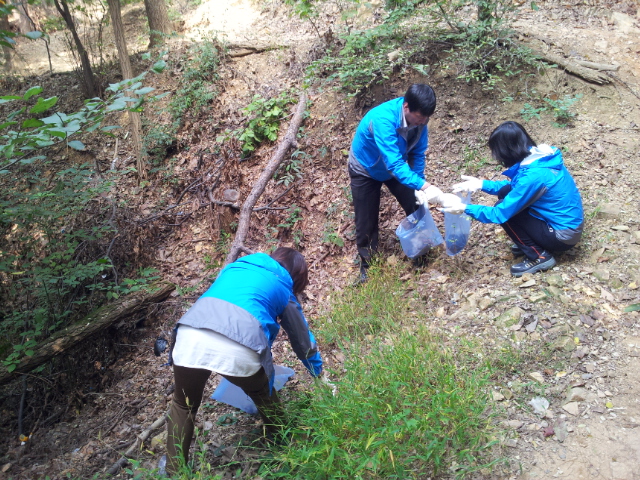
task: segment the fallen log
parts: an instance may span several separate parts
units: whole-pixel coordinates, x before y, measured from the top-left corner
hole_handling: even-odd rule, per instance
[[[173,284],[160,283],[151,285],[150,291],[142,290],[121,298],[92,312],[81,321],[56,333],[39,345],[32,356],[24,356],[13,371],[9,372],[7,366],[0,364],[0,385],[6,384],[19,375],[28,372],[70,349],[87,338],[105,329],[118,321],[125,321],[134,314],[148,307],[152,304],[164,301],[175,288]]]
[[[284,159],[286,153],[291,146],[297,147],[296,136],[299,128],[302,123],[304,112],[306,108],[307,100],[306,94],[304,92],[300,94],[300,99],[293,117],[286,134],[276,151],[259,177],[241,208],[236,235],[230,249],[225,261],[225,265],[231,263],[237,259],[240,252],[249,250],[243,245],[249,230],[251,214],[259,198],[264,191],[268,182],[276,171]]]
[[[609,77],[597,71],[580,65],[558,55],[549,52],[543,53],[539,51],[533,50],[534,55],[546,62],[551,64],[555,64],[566,71],[590,82],[602,85],[610,83]]]
[[[147,429],[137,436],[133,443],[121,458],[113,464],[107,472],[110,475],[115,475],[121,468],[129,463],[128,457],[132,456],[133,453],[140,449],[141,445],[146,441],[153,431],[164,425],[166,421],[167,414],[165,414],[159,418]]]

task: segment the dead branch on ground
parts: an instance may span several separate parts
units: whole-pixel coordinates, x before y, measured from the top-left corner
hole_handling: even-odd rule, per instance
[[[250,224],[251,214],[260,196],[264,191],[268,182],[276,171],[284,159],[286,153],[290,147],[297,146],[296,136],[303,119],[303,115],[306,108],[307,100],[306,94],[302,92],[296,110],[283,141],[279,145],[275,153],[269,161],[267,165],[254,185],[251,192],[245,201],[241,209],[236,235],[230,249],[230,251],[225,261],[225,265],[235,261],[244,247],[244,242],[247,236]]]
[[[153,423],[149,428],[138,435],[132,445],[128,448],[123,457],[122,457],[110,467],[107,473],[111,475],[115,474],[124,466],[129,462],[128,457],[130,456],[146,441],[153,431],[163,426],[166,421],[167,414],[164,414]]]
[[[17,376],[26,373],[50,360],[54,357],[61,354],[118,321],[123,321],[154,303],[162,302],[175,288],[174,284],[160,283],[151,286],[154,290],[148,291],[142,290],[123,297],[115,302],[106,305],[91,313],[81,321],[53,335],[40,344],[32,356],[24,356],[13,371],[9,372],[7,366],[0,365],[0,385],[6,384]]]

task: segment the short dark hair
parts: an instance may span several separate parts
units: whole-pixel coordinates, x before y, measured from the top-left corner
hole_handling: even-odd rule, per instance
[[[424,116],[430,116],[434,113],[436,106],[436,96],[432,87],[426,84],[413,84],[408,89],[404,97],[404,101],[408,104],[409,112],[415,112],[417,111]]]
[[[309,283],[308,276],[308,269],[306,261],[303,255],[296,250],[288,247],[278,247],[270,256],[275,260],[284,268],[288,271],[293,281],[293,292],[297,295],[303,292]]]
[[[489,137],[488,144],[491,150],[493,158],[497,160],[508,168],[520,162],[528,156],[531,148],[537,146],[533,140],[522,125],[513,121],[507,121],[495,128]]]

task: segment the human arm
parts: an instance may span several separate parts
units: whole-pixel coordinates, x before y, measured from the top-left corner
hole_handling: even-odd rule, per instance
[[[526,174],[518,178],[518,183],[512,183],[512,189],[504,198],[501,202],[494,206],[468,205],[464,212],[483,223],[491,223],[500,224],[504,223],[518,213],[527,208],[537,201],[547,191],[546,186],[542,183],[534,181],[529,181]]]
[[[466,192],[470,192],[472,193],[478,190],[482,190],[486,193],[496,195],[500,189],[506,185],[510,184],[510,180],[500,181],[491,181],[478,178],[472,176],[462,175],[461,177],[464,181],[453,185],[452,190],[453,193]]]
[[[370,128],[376,145],[386,169],[389,173],[401,183],[415,190],[425,189],[428,185],[424,178],[424,149],[422,152],[422,159],[418,156],[414,156],[412,160],[415,162],[412,168],[404,157],[398,146],[398,134],[396,130],[396,126],[387,118],[380,118],[371,122]],[[426,150],[426,134],[424,134],[424,138],[419,141],[425,143],[424,147]]]
[[[322,372],[322,367],[323,363],[313,334],[309,329],[301,307],[293,294],[280,317],[280,323],[288,335],[292,348],[297,356],[309,371],[313,377],[318,377]]]

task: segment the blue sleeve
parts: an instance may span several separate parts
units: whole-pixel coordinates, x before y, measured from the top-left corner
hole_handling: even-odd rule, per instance
[[[512,183],[512,190],[505,197],[502,202],[494,206],[468,205],[464,212],[482,223],[489,223],[502,224],[521,211],[529,206],[539,198],[546,191],[546,187],[538,182],[529,179],[527,175],[523,175],[518,178],[517,184]]]
[[[287,333],[293,350],[304,365],[314,377],[319,376],[322,372],[323,363],[313,334],[309,329],[301,307],[296,298],[292,295],[282,314],[280,315],[281,325]]]
[[[508,185],[512,182],[509,180],[497,181],[483,180],[482,191],[489,194],[496,195],[500,189],[507,185]]]
[[[424,171],[424,152],[426,149],[427,138],[425,134],[419,143],[424,143],[424,148],[421,160],[416,157],[418,165],[414,165],[413,171],[403,157],[397,145],[398,137],[395,127],[392,122],[385,118],[377,119],[373,123],[373,136],[382,158],[388,171],[401,183],[415,190],[421,189],[425,182],[422,176],[418,175],[415,170],[421,167]],[[413,148],[418,152],[417,146]]]

